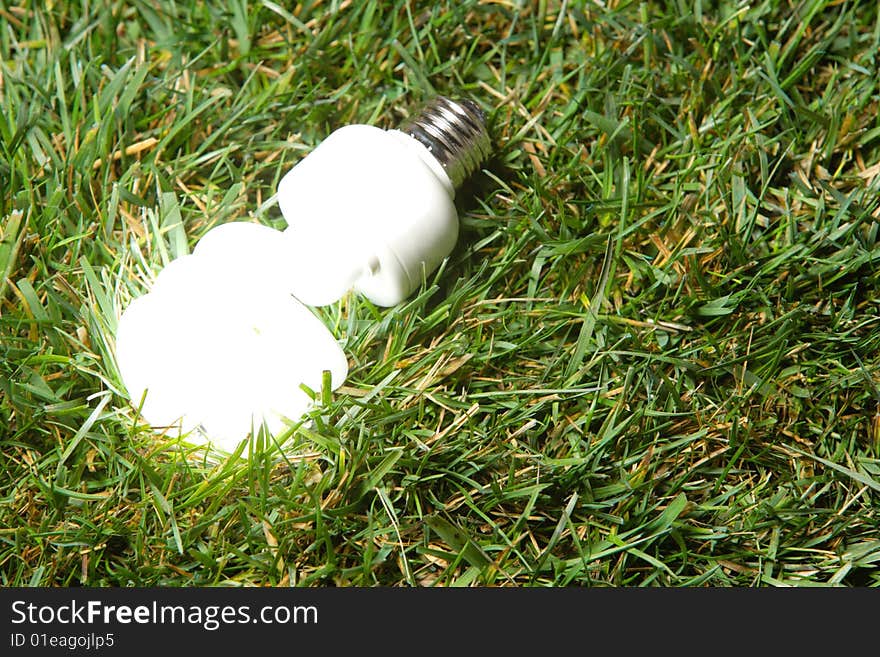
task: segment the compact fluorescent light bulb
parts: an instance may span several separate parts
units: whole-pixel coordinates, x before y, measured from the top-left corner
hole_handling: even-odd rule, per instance
[[[121,313],[116,332],[116,361],[130,400],[153,427],[176,427],[193,438],[230,452],[247,435],[263,425],[275,436],[310,409],[313,399],[303,388],[318,392],[328,382],[335,391],[347,377],[349,363],[335,337],[305,305],[331,304],[353,287],[379,306],[391,306],[405,299],[450,253],[458,236],[458,218],[453,200],[456,187],[479,167],[490,151],[483,113],[473,103],[438,97],[397,131],[357,124],[338,129],[283,177],[278,190],[279,206],[289,226],[282,231],[250,222],[232,222],[210,229],[190,254],[178,257],[164,268],[148,293],[135,300]]]
[[[284,233],[290,247],[290,290],[303,302],[314,306],[331,303],[353,288],[379,306],[393,306],[406,298],[431,274],[452,251],[458,236],[458,217],[453,200],[456,188],[481,165],[491,150],[484,115],[474,102],[436,97],[414,118],[393,131],[359,123],[337,129],[283,177],[278,188],[278,204],[288,226]]]

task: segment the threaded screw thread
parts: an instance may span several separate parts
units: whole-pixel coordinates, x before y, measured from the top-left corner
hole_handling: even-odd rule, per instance
[[[424,145],[440,163],[447,174],[454,188],[458,188],[462,182],[479,168],[491,152],[491,144],[486,125],[485,115],[472,100],[454,100],[439,96],[432,99],[411,119],[405,122],[399,129]]]

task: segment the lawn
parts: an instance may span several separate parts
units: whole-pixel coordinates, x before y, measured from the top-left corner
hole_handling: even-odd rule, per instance
[[[12,1],[0,12],[0,585],[79,586],[880,586],[880,125],[880,15],[874,2],[582,2],[226,1]],[[210,228],[233,220],[285,227],[274,196],[280,178],[335,129],[354,122],[393,128],[434,95],[473,99],[487,114],[494,154],[457,194],[461,230],[455,252],[405,303],[381,309],[354,292],[316,312],[349,356],[349,379],[312,412],[309,421],[272,438],[257,435],[229,456],[150,429],[126,395],[114,362],[114,330],[120,314],[170,259],[190,251]]]

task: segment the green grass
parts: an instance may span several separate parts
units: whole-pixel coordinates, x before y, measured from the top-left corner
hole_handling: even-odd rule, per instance
[[[292,12],[268,1],[89,2],[20,0],[0,13],[0,585],[194,586],[198,585],[655,586],[879,585],[880,551],[880,122],[880,20],[877,3],[831,2],[403,2],[303,2]],[[353,294],[319,312],[350,355],[351,377],[309,428],[290,432],[277,447],[223,459],[150,432],[125,397],[112,359],[117,314],[161,266],[218,224],[238,219],[285,226],[272,197],[280,177],[334,129],[353,121],[392,127],[434,93],[475,98],[489,116],[496,153],[458,195],[463,232],[453,255],[422,291],[397,308],[379,309]]]

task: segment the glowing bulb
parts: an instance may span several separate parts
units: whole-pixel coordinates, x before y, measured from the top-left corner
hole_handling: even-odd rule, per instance
[[[283,431],[287,421],[296,422],[313,404],[303,385],[317,393],[322,389],[324,372],[329,371],[331,389],[337,389],[347,377],[348,364],[343,350],[320,320],[292,296],[283,281],[287,279],[282,231],[251,223],[235,222],[212,229],[190,254],[176,258],[161,271],[149,293],[134,300],[120,317],[116,334],[116,363],[132,403],[141,409],[142,416],[155,428],[176,427],[192,442],[205,442],[229,452],[250,433],[264,425],[273,436]]]
[[[131,400],[151,426],[176,426],[193,437],[228,451],[260,425],[277,435],[285,426],[285,418],[296,422],[313,403],[301,386],[319,391],[328,371],[332,390],[340,387],[349,372],[345,354],[330,332],[304,304],[323,305],[334,302],[353,288],[378,305],[391,306],[403,300],[449,255],[458,237],[458,217],[453,201],[455,190],[489,155],[489,141],[482,113],[474,103],[437,98],[400,130],[385,130],[364,124],[339,128],[282,178],[278,192],[279,207],[289,226],[283,231],[247,222],[226,223],[207,232],[192,252],[168,263],[148,294],[132,302],[119,319],[116,337],[116,363]]]

